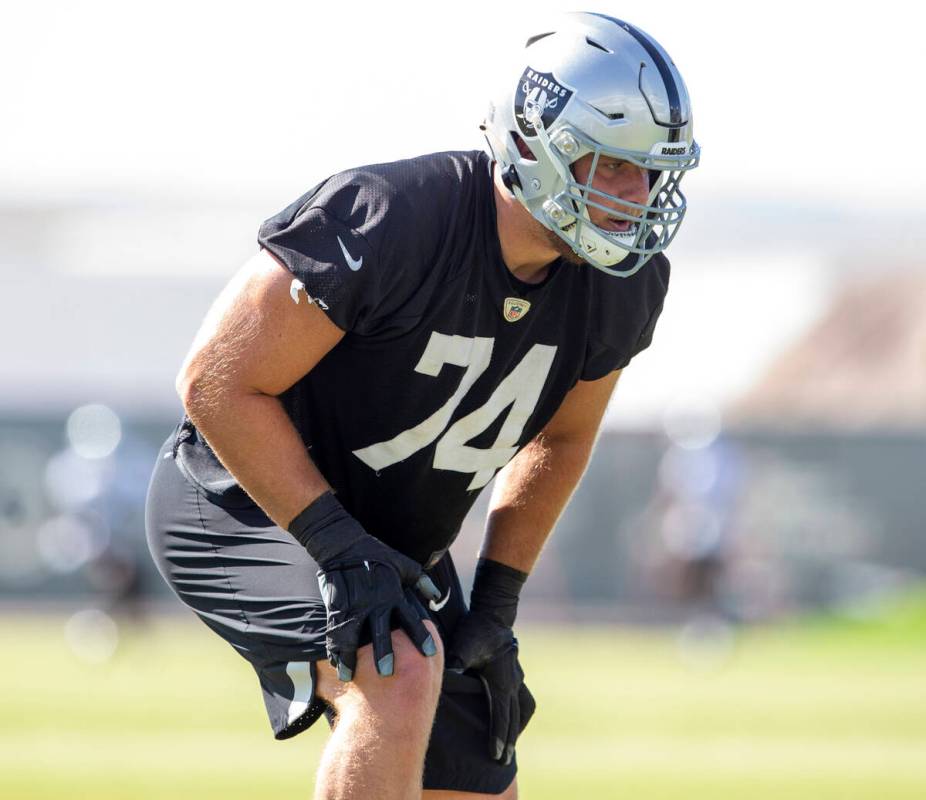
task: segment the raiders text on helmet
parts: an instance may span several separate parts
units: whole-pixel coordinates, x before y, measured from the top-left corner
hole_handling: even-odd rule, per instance
[[[569,244],[576,253],[598,269],[623,277],[634,274],[652,256],[670,244],[686,211],[686,200],[679,187],[682,175],[699,164],[699,146],[695,143],[688,92],[678,70],[660,45],[646,33],[622,21],[599,14],[571,13],[561,15],[555,25],[530,37],[522,54],[520,74],[508,74],[504,87],[491,104],[484,128],[490,152],[515,196],[535,218]],[[592,186],[600,158],[624,159],[648,171],[651,191],[644,205],[599,191]],[[602,209],[615,218],[630,221],[629,231],[609,231],[591,223],[588,208]],[[577,182],[570,165],[587,154],[592,154],[591,168],[586,182]],[[522,154],[518,146],[519,137],[531,155]]]

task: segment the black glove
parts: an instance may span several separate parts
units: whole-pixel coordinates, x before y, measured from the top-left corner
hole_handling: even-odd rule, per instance
[[[474,671],[483,683],[489,706],[489,757],[508,765],[513,757],[516,740],[534,714],[536,702],[524,683],[524,675],[518,660],[518,646],[512,630],[517,611],[518,595],[528,575],[503,564],[486,559],[480,559],[476,572],[469,611],[464,615],[454,630],[448,650],[448,668]]]
[[[428,599],[439,599],[440,593],[418,563],[368,534],[331,493],[326,492],[303,511],[288,525],[288,530],[306,549],[319,566],[318,581],[327,612],[326,647],[329,659],[342,681],[351,681],[356,667],[358,646],[363,626],[369,622],[377,673],[384,676],[393,675],[394,665],[390,620],[394,612],[401,626],[426,657],[437,653],[435,642],[421,621],[429,617],[409,587],[415,586]]]

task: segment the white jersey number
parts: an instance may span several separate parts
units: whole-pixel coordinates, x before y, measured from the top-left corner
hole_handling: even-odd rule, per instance
[[[485,404],[447,428],[450,419],[465,395],[489,365],[494,344],[494,338],[453,336],[433,332],[415,371],[437,377],[445,363],[466,369],[456,390],[443,406],[422,422],[388,440],[352,452],[361,460],[376,471],[402,461],[437,440],[433,464],[435,468],[475,474],[467,490],[481,489],[515,454],[518,440],[538,401],[556,353],[556,346],[535,344],[498,386]],[[485,449],[470,447],[466,443],[484,431],[510,406],[508,414],[492,447]]]

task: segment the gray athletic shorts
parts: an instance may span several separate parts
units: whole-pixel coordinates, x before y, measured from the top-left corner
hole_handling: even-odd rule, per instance
[[[160,572],[180,599],[252,664],[257,674],[275,738],[290,738],[312,725],[323,712],[332,721],[331,709],[315,694],[316,661],[326,659],[325,640],[326,612],[317,586],[317,565],[289,533],[276,526],[255,503],[244,500],[237,506],[223,505],[185,477],[175,459],[173,435],[160,451],[148,492],[146,518],[148,545]],[[424,788],[497,794],[504,791],[516,775],[516,760],[506,767],[491,759],[488,752],[488,705],[479,679],[447,671],[425,762]],[[445,642],[466,607],[455,569],[448,552],[428,573],[447,602],[437,611],[427,610]]]

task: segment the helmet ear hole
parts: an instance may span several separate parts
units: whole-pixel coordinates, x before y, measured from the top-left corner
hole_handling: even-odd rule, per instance
[[[533,162],[537,162],[537,158],[520,135],[516,131],[511,131],[510,133],[516,144],[520,156],[525,160]]]

